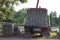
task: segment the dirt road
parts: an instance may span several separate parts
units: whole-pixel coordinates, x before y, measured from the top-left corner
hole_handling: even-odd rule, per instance
[[[21,38],[0,38],[0,40],[60,40],[58,39],[45,39],[39,38],[40,39],[35,39],[29,38],[31,39]]]

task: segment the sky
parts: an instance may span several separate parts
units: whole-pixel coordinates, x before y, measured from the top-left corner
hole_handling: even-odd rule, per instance
[[[60,7],[59,3],[60,5],[60,0],[40,0],[39,3],[39,7],[44,8],[46,8],[48,11],[48,15],[49,15],[51,11],[56,11],[57,12],[57,16],[59,16],[60,14]],[[20,4],[16,6],[13,8],[17,11],[23,8],[36,8],[36,6],[37,0],[28,0],[28,2],[26,3],[22,3],[24,4],[18,3]]]

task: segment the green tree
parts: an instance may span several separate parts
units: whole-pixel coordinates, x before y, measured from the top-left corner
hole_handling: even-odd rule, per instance
[[[57,16],[56,15],[56,11],[52,12],[50,14],[50,20],[51,26],[56,26],[56,20]]]
[[[59,17],[56,18],[56,22],[57,26],[60,26],[60,14]]]
[[[27,10],[25,9],[21,9],[23,10],[19,10],[16,14],[15,12],[14,18],[14,22],[17,23],[23,23],[24,21],[25,16],[26,17]]]
[[[13,20],[13,15],[15,12],[14,8],[13,10],[14,5],[18,5],[19,3],[19,1],[22,3],[26,2],[27,0],[0,0],[0,19],[1,23],[4,19],[4,21],[9,20]]]

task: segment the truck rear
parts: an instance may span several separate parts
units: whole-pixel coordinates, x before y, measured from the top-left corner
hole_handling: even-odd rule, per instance
[[[38,9],[34,8],[31,8],[27,9],[27,15],[25,25],[24,24],[26,34],[31,34],[32,37],[35,37],[40,36],[38,37],[42,36],[40,37],[44,36],[48,36],[49,35],[50,27],[48,26],[47,13],[47,9],[45,8],[36,8]]]

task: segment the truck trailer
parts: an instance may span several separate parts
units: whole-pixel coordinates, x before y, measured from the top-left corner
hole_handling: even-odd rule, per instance
[[[48,25],[47,14],[47,9],[45,8],[29,8],[27,9],[27,13],[26,20],[24,25],[25,31],[25,33],[31,36],[32,37],[44,37],[42,36],[48,37],[49,35],[50,30],[50,26]]]

